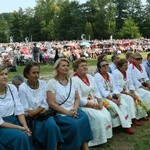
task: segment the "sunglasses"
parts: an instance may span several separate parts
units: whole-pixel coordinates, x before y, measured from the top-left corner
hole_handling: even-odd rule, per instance
[[[101,67],[105,67],[109,65],[110,64],[105,64],[101,65]]]
[[[140,61],[144,58],[134,58],[135,60]]]

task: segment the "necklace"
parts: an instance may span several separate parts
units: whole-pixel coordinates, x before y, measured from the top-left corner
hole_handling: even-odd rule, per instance
[[[6,95],[7,87],[5,87],[4,91],[4,95],[3,93],[0,97],[0,99],[5,99],[6,97]],[[2,95],[4,96],[2,97],[1,98]]]
[[[57,80],[61,85],[66,86],[68,83],[68,78],[67,80],[66,78],[67,82],[65,83],[64,83],[58,79]]]
[[[37,89],[39,86],[39,81],[37,81],[35,85],[30,85],[28,81],[27,80],[27,84],[30,88],[35,89]]]

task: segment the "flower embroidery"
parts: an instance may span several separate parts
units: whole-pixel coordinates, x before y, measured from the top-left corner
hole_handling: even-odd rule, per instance
[[[114,108],[113,108],[110,106],[108,101],[106,100],[103,101],[103,106],[108,110],[112,118],[114,118],[118,117],[118,115]]]
[[[110,124],[106,126],[106,130],[110,129],[111,127],[111,125]]]
[[[128,114],[126,117],[125,115],[125,120],[129,119],[128,118]]]

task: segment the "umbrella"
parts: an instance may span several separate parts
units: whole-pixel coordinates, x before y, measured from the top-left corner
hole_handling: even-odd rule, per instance
[[[92,45],[88,42],[83,42],[79,44],[81,45],[80,46],[90,47],[88,46]]]

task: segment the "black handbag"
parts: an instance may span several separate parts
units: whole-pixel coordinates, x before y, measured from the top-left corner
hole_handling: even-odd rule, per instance
[[[53,109],[50,109],[46,110],[46,111],[35,116],[35,119],[40,121],[45,120],[47,120],[50,116],[54,116],[58,113]]]
[[[145,87],[148,87],[148,84],[145,82],[144,82],[141,84]]]

